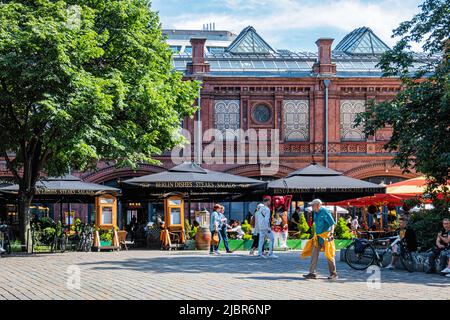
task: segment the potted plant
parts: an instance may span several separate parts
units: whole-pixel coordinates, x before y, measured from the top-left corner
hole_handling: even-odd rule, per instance
[[[111,246],[112,244],[112,242],[113,234],[111,230],[101,230],[100,233],[100,245],[103,246]]]

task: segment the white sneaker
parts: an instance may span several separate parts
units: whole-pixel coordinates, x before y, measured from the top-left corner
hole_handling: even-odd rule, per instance
[[[1,247],[0,248],[0,254],[2,254],[6,252],[6,250]]]
[[[277,255],[271,254],[267,256],[269,257],[268,258],[276,259],[279,257]]]
[[[258,255],[259,258],[263,258],[265,259],[268,257],[264,255]]]
[[[444,269],[440,272],[443,273],[450,273],[450,268],[448,267]]]
[[[444,276],[450,278],[450,273],[449,273]]]
[[[396,269],[395,268],[392,264],[389,264],[389,265],[385,267],[385,269],[392,270]]]

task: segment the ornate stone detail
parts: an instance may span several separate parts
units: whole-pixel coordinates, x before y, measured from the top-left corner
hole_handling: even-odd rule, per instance
[[[219,130],[223,133],[225,139],[229,138],[234,140],[235,134],[235,130],[240,128],[240,100],[215,100],[214,110],[215,120],[215,128]]]
[[[323,153],[323,145],[321,144],[315,144],[314,147],[314,153]]]
[[[285,141],[309,141],[309,100],[285,100],[283,103],[283,124]]]
[[[330,143],[328,146],[328,152],[331,153],[337,153],[338,151],[338,144]]]
[[[384,149],[384,144],[376,144],[375,147],[375,152],[378,153],[387,153],[388,151]]]
[[[340,108],[340,126],[341,140],[346,141],[363,141],[366,139],[365,135],[363,131],[363,126],[354,127],[355,117],[356,119],[357,114],[365,111],[365,100],[342,100]]]
[[[310,148],[309,144],[284,144],[283,147],[284,152],[291,153],[306,153],[306,154],[310,153]]]

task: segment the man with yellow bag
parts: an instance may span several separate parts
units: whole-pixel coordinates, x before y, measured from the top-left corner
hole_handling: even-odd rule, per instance
[[[315,199],[311,203],[314,212],[315,236],[307,242],[302,252],[301,257],[304,258],[311,256],[311,262],[308,274],[304,275],[305,278],[310,279],[317,279],[317,264],[320,251],[324,251],[328,264],[330,274],[328,279],[333,280],[338,278],[336,270],[335,257],[334,232],[335,222],[330,212],[326,208],[322,207],[322,201],[319,199]]]

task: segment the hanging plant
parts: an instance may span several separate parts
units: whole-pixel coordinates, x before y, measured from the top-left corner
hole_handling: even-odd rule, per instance
[[[369,205],[368,208],[368,212],[371,214],[375,214],[378,210],[376,206],[374,205]]]
[[[402,208],[404,212],[405,210],[405,213],[409,213],[409,211],[411,208],[411,207],[408,203],[404,202],[406,203],[403,203]]]

